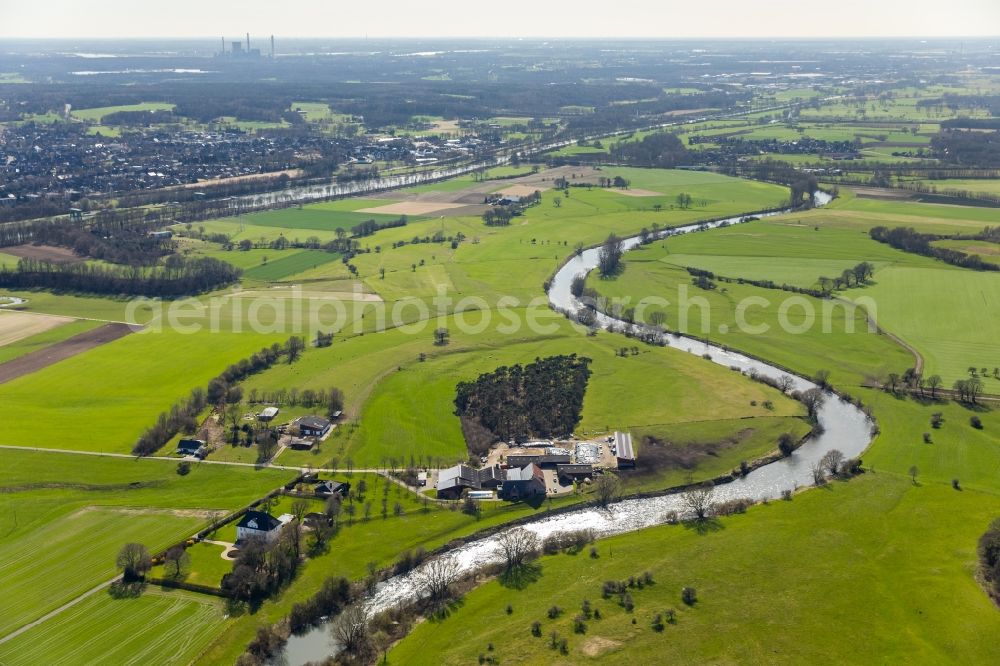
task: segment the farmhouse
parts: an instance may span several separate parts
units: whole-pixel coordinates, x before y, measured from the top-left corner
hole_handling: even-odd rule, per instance
[[[345,482],[339,482],[328,480],[317,483],[314,489],[314,494],[321,497],[329,497],[337,493],[345,498],[348,494],[350,489],[350,484]]]
[[[476,470],[467,465],[462,464],[441,471],[438,475],[437,487],[437,497],[444,499],[458,499],[466,489],[475,491],[498,487],[500,483],[500,469],[496,465]]]
[[[188,456],[195,456],[199,458],[204,458],[208,451],[205,440],[196,439],[182,439],[178,442],[177,451],[178,454]]]
[[[634,468],[636,465],[636,458],[633,447],[632,440],[630,433],[615,432],[613,446],[619,468]]]
[[[261,539],[267,542],[273,541],[278,535],[285,521],[276,518],[265,512],[251,510],[246,512],[237,525],[237,541],[241,542],[251,539]]]
[[[545,494],[546,488],[542,469],[536,464],[530,464],[520,468],[512,468],[508,469],[500,491],[500,496],[504,499],[513,500]]]
[[[311,415],[301,417],[297,423],[300,433],[305,437],[324,437],[330,430],[332,426],[330,421],[321,417]]]

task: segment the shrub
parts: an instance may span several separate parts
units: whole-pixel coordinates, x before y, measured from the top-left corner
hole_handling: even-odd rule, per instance
[[[697,594],[695,589],[691,587],[685,587],[682,589],[681,596],[682,600],[686,605],[690,606],[694,605],[697,601]]]
[[[541,637],[541,623],[538,621],[533,621],[531,627],[531,632],[532,636],[537,637]]]
[[[930,433],[928,432],[924,432],[923,435],[923,441],[928,444],[932,443],[932,438]]]
[[[957,490],[961,490],[959,478],[953,478],[951,482],[953,489]]]
[[[591,546],[590,551],[590,557],[593,559],[597,559],[599,556],[598,550],[597,550],[596,546]]]
[[[191,466],[189,461],[180,461],[177,466],[176,473],[181,476],[186,476],[191,471]]]
[[[654,631],[658,632],[662,632],[665,627],[661,613],[656,613],[653,617],[652,623],[652,627]]]
[[[753,501],[745,498],[729,500],[715,505],[715,514],[721,516],[725,516],[745,513],[747,509],[753,505]]]
[[[981,420],[979,416],[974,415],[970,417],[970,425],[974,428],[979,430],[983,429],[983,425]]]
[[[576,616],[573,621],[573,629],[574,633],[581,634],[585,634],[587,629],[587,628],[584,616],[582,614]]]
[[[548,609],[547,614],[550,619],[555,619],[559,617],[563,612],[561,608],[555,605],[553,605]]]
[[[781,496],[782,494],[782,499],[786,501],[791,501],[793,496],[793,491],[789,489],[786,489],[782,491]]]

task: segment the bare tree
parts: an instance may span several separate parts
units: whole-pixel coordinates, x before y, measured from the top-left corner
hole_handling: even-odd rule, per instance
[[[800,401],[806,406],[809,417],[815,419],[817,416],[818,412],[824,401],[825,397],[821,389],[814,388],[804,391],[800,396]]]
[[[432,600],[441,600],[447,598],[451,586],[457,578],[458,570],[454,561],[446,555],[429,561],[414,574],[416,581],[425,589]]]
[[[334,639],[347,654],[356,655],[363,653],[368,645],[368,613],[360,603],[356,603],[343,610],[333,623],[331,630]]]
[[[179,578],[184,570],[190,562],[190,556],[182,545],[175,545],[168,550],[164,556],[165,569],[173,568],[171,575],[175,578]]]
[[[840,474],[842,465],[845,459],[844,453],[836,449],[831,449],[825,454],[819,462],[822,467],[828,471],[830,475],[836,475]]]
[[[776,383],[778,389],[784,393],[788,393],[788,391],[792,388],[793,384],[793,379],[787,375],[783,375],[779,377]]]
[[[684,506],[694,514],[697,520],[701,521],[706,519],[711,514],[713,507],[713,502],[714,486],[709,480],[697,488],[690,490],[683,494],[682,499]]]
[[[598,501],[602,506],[606,506],[616,500],[621,496],[623,484],[622,480],[616,474],[606,471],[595,478],[595,488],[597,495]]]
[[[509,571],[521,566],[530,558],[537,554],[539,546],[537,535],[523,528],[515,528],[502,533],[498,539],[498,549],[504,558],[505,562],[505,568]]]
[[[116,565],[123,573],[125,580],[134,580],[142,577],[151,568],[151,557],[149,551],[143,544],[135,543],[127,543],[121,548],[116,559]]]
[[[825,468],[821,462],[816,462],[811,467],[811,472],[815,485],[820,486],[825,485],[826,479]]]

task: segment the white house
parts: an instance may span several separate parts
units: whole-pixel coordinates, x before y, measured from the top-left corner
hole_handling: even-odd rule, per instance
[[[237,525],[237,541],[243,541],[255,538],[270,542],[277,538],[284,523],[280,520],[264,512],[250,510],[244,515]]]

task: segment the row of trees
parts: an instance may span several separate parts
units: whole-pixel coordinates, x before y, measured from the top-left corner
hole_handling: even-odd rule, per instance
[[[262,349],[249,357],[229,366],[219,375],[209,381],[207,389],[195,388],[187,398],[173,405],[169,411],[161,413],[154,424],[142,434],[132,449],[132,453],[139,456],[152,455],[179,432],[194,433],[198,427],[197,416],[208,406],[219,406],[224,414],[226,404],[237,404],[242,398],[242,390],[237,383],[276,364],[281,358],[286,358],[291,362],[300,355],[305,342],[297,336],[292,336],[284,346],[277,343]]]
[[[58,264],[52,262],[21,259],[15,269],[0,268],[0,286],[16,289],[39,288],[60,291],[76,291],[102,294],[159,297],[176,297],[197,294],[222,287],[238,280],[241,270],[224,261],[209,257],[191,258],[171,254],[162,265],[145,267],[137,266],[100,266],[81,263]]]
[[[871,229],[869,233],[872,239],[889,245],[903,251],[936,258],[950,264],[969,269],[985,271],[1000,271],[1000,267],[996,264],[985,261],[976,255],[969,255],[953,249],[935,246],[932,242],[946,237],[929,234],[923,234],[910,227],[897,227],[892,229],[882,226],[878,226]]]
[[[473,420],[494,435],[494,439],[507,440],[513,438],[524,440],[533,436],[540,437],[564,436],[572,433],[580,419],[589,376],[591,359],[571,354],[538,359],[527,365],[504,366],[491,373],[480,375],[475,381],[458,383],[455,401],[456,414],[464,420]]]

